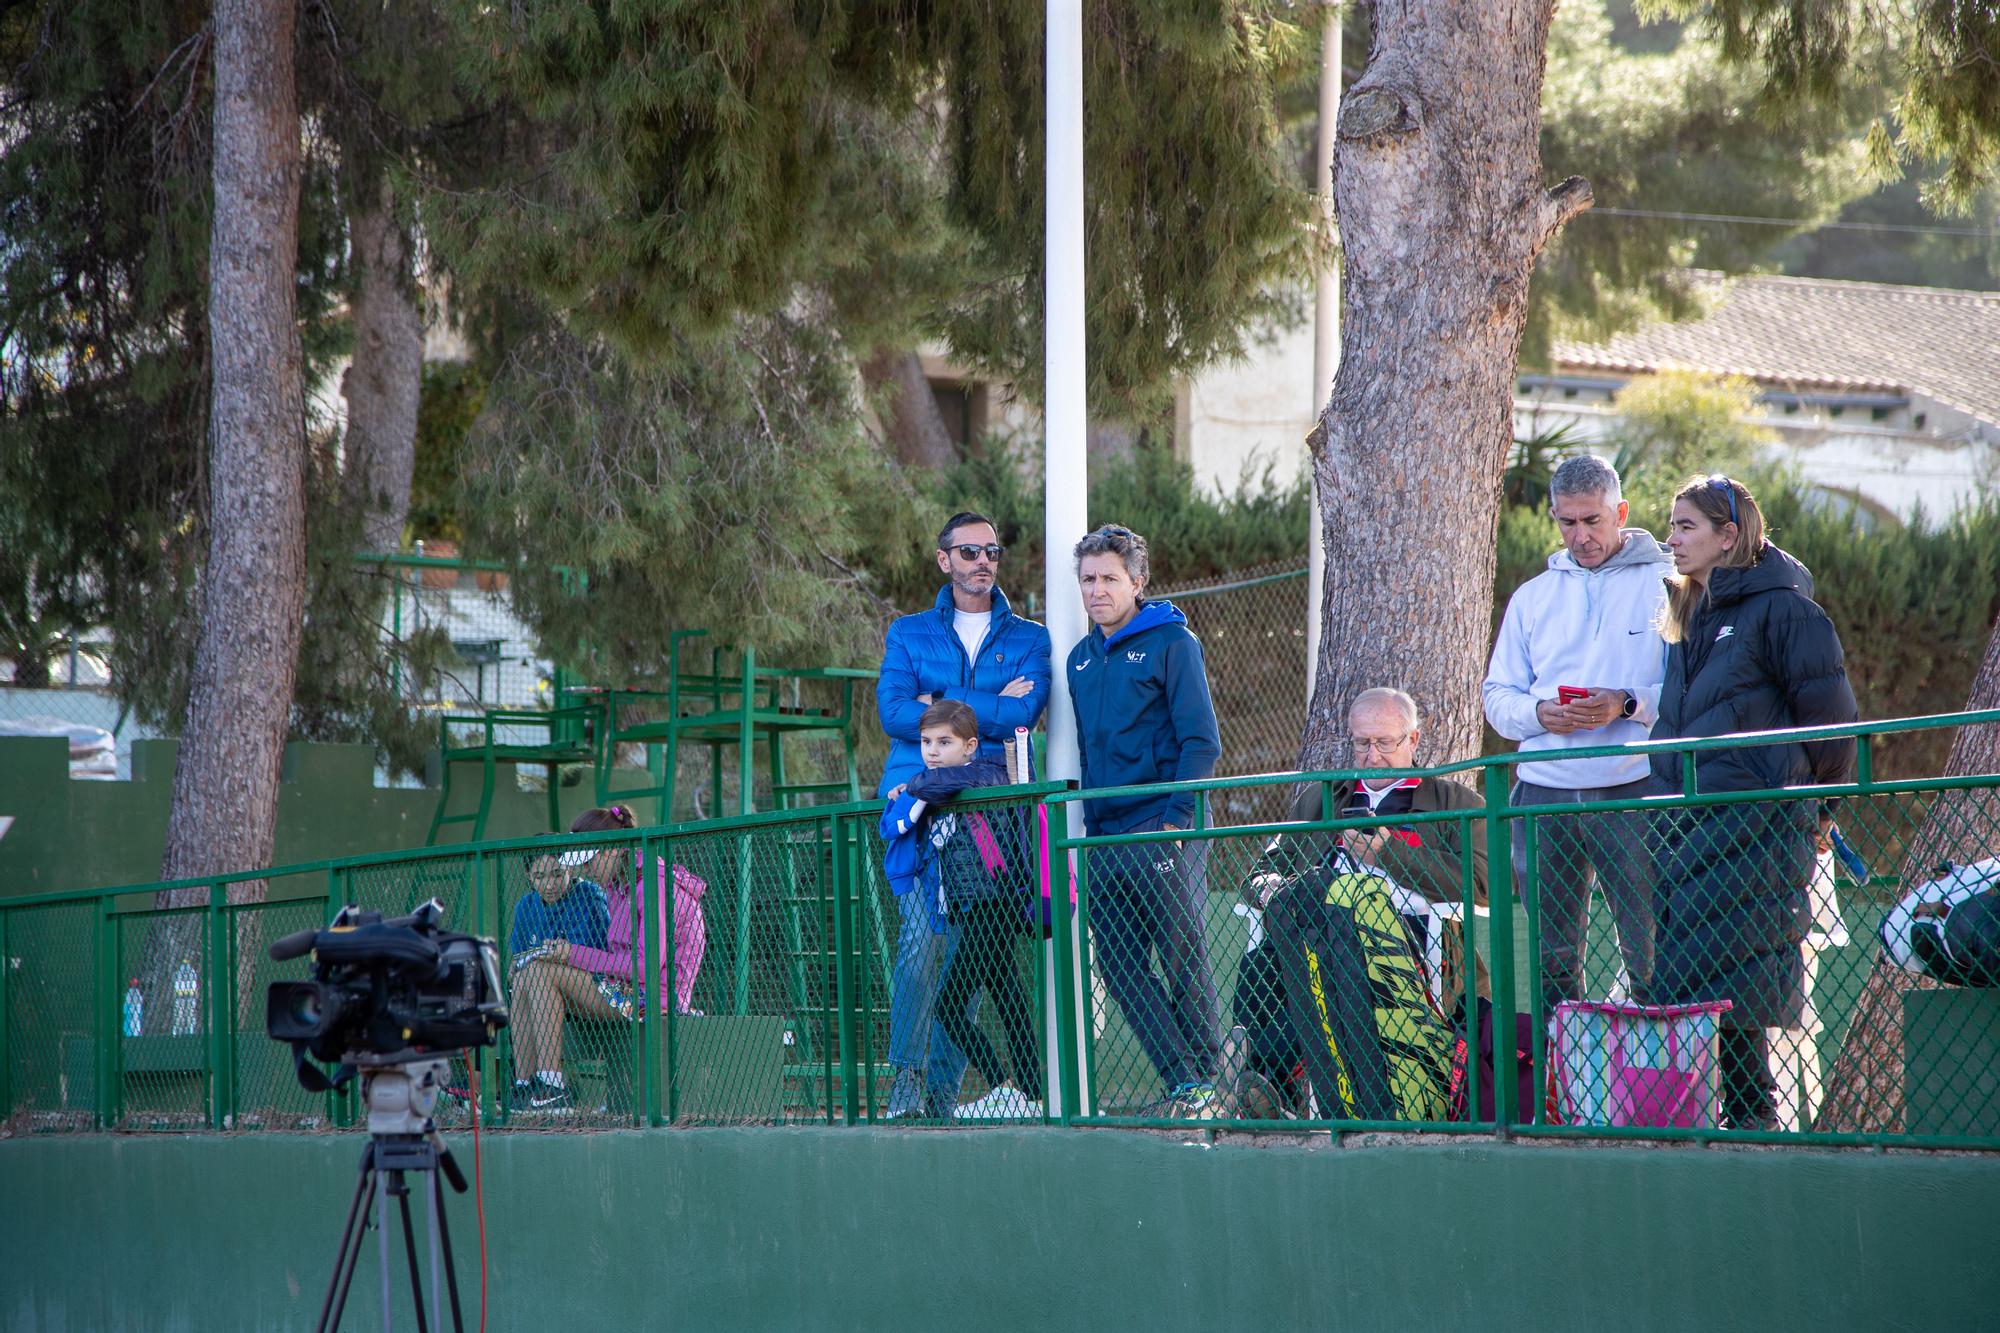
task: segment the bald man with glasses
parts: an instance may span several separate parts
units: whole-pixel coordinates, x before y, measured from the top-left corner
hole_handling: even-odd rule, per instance
[[[1477,904],[1486,902],[1487,861],[1483,819],[1394,824],[1394,815],[1481,809],[1482,801],[1470,788],[1444,778],[1386,775],[1332,784],[1331,814],[1335,819],[1377,815],[1389,822],[1377,829],[1279,834],[1258,856],[1240,888],[1245,904],[1261,914],[1276,893],[1318,867],[1330,875],[1336,850],[1361,867],[1382,873],[1402,892],[1401,908],[1420,966],[1429,967],[1428,931],[1439,927],[1424,904],[1462,904],[1465,863],[1470,861]],[[1245,952],[1232,1002],[1232,1021],[1244,1031],[1244,1077],[1237,1080],[1245,1114],[1270,1109],[1300,1113],[1304,1105],[1304,1049],[1291,1022],[1276,948],[1266,939]],[[1422,734],[1416,701],[1402,690],[1375,687],[1358,694],[1348,714],[1348,768],[1394,770],[1414,768]],[[1463,935],[1456,922],[1441,923],[1442,975],[1436,978],[1443,1009],[1451,1013],[1464,1003]],[[1308,783],[1296,797],[1288,818],[1303,823],[1322,819],[1322,786]],[[1485,969],[1475,955],[1475,994],[1483,999],[1491,995]]]

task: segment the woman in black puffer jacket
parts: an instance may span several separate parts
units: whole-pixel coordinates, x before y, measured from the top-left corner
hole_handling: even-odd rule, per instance
[[[1723,1118],[1737,1128],[1767,1128],[1774,1119],[1766,1029],[1799,1026],[1805,1000],[1801,941],[1811,917],[1807,894],[1822,817],[1819,802],[1776,801],[1669,812],[1655,821],[1656,1003],[1732,1001],[1720,1042]],[[1654,741],[1853,722],[1859,716],[1835,628],[1812,598],[1812,578],[1801,564],[1764,539],[1761,513],[1746,487],[1725,477],[1712,477],[1684,486],[1674,498],[1668,542],[1675,564],[1662,630],[1669,647]],[[1695,791],[1702,794],[1846,782],[1854,769],[1853,740],[1728,748],[1696,754]],[[1660,794],[1684,790],[1685,755],[1653,755],[1653,789]]]

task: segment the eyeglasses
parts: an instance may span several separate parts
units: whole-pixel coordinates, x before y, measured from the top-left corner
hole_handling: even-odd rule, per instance
[[[1006,548],[998,544],[977,545],[973,544],[962,544],[949,548],[962,559],[968,562],[976,561],[982,554],[990,561],[998,563],[1004,555]]]
[[[1386,756],[1402,745],[1408,740],[1409,732],[1393,738],[1366,738],[1355,736],[1347,737],[1347,744],[1356,756],[1372,752]]]
[[[1737,506],[1735,484],[1723,474],[1712,474],[1705,481],[1710,488],[1722,490],[1727,499],[1731,523],[1740,525]]]

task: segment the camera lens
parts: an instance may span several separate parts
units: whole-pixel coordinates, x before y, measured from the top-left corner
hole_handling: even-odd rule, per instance
[[[318,1030],[322,1016],[321,1000],[317,990],[302,987],[291,995],[288,1008],[292,1021],[304,1028]]]

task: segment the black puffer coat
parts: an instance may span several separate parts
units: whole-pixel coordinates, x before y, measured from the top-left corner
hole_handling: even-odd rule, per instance
[[[1733,1000],[1729,1025],[1741,1027],[1795,1026],[1803,1013],[1803,968],[1799,945],[1809,920],[1807,888],[1813,868],[1816,807],[1793,801],[1669,812],[1655,818],[1653,830],[1657,935],[1653,993],[1657,1003]],[[1683,639],[1669,648],[1654,741],[1850,722],[1859,716],[1836,632],[1823,610],[1811,600],[1812,577],[1796,560],[1767,542],[1757,565],[1716,571]],[[1698,755],[1695,788],[1703,794],[1846,781],[1854,768],[1853,740],[1737,748]],[[1682,757],[1663,753],[1652,758],[1655,792],[1681,791]]]

